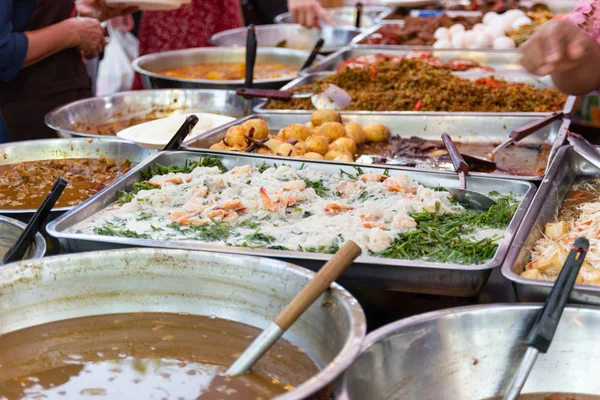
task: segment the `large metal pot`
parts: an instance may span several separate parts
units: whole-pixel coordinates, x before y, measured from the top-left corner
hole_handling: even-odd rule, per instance
[[[94,126],[120,121],[129,120],[135,117],[143,116],[149,120],[194,112],[204,112],[221,114],[237,118],[244,116],[245,101],[232,91],[200,89],[194,90],[165,89],[123,92],[108,96],[97,97],[76,101],[60,107],[47,114],[45,118],[46,125],[55,130],[60,137],[82,137],[103,138],[107,136],[85,133],[79,123]]]
[[[0,216],[0,266],[2,263],[2,259],[8,251],[16,242],[24,230],[25,230],[26,224],[11,218]],[[26,253],[24,259],[31,259],[42,258],[46,251],[46,243],[42,235],[38,232],[36,233],[34,241]]]
[[[332,26],[326,25],[320,30],[315,28],[309,29],[297,24],[273,24],[257,26],[256,28],[257,42],[259,46],[267,47],[272,46],[280,46],[284,42],[284,47],[288,49],[311,50],[321,36],[325,42],[320,53],[332,53],[350,44],[355,37],[362,33],[362,30],[352,27],[346,26]],[[247,28],[237,28],[217,33],[211,37],[211,43],[216,46],[230,46],[245,47],[246,42]]]
[[[365,340],[364,351],[341,378],[336,393],[338,400],[383,400],[408,399],[431,400],[479,400],[500,395],[505,392],[525,350],[524,342],[540,308],[538,305],[491,305],[459,308],[429,313],[398,321],[372,332]],[[539,356],[522,393],[556,392],[600,394],[600,380],[588,378],[600,368],[600,339],[598,335],[600,324],[600,309],[589,307],[568,307],[564,313],[549,352]]]
[[[55,321],[86,316],[116,313],[153,312],[186,313],[224,318],[263,328],[267,326],[293,297],[314,276],[312,272],[288,263],[269,259],[200,252],[148,249],[135,249],[54,257],[9,265],[0,270],[0,335],[20,329]],[[319,373],[290,392],[275,398],[281,400],[312,398],[326,399],[334,379],[348,367],[360,351],[366,328],[364,313],[356,300],[341,286],[334,284],[291,328],[284,337],[305,350],[321,369]]]
[[[235,89],[244,85],[244,80],[221,80],[199,79],[188,79],[171,77],[160,74],[160,72],[169,69],[208,63],[212,64],[225,63],[245,63],[245,48],[226,48],[220,47],[216,48],[206,47],[171,51],[149,54],[138,58],[133,61],[133,68],[140,74],[145,88],[150,89],[176,88],[215,89]],[[309,51],[305,51],[282,48],[258,48],[256,62],[264,62],[283,63],[301,67],[309,56]],[[264,88],[277,89],[294,79],[296,77],[283,77],[279,78],[254,80],[255,88]]]
[[[355,27],[356,19],[356,7],[339,7],[337,8],[328,8],[327,10],[334,20],[336,26],[348,26]],[[391,8],[382,6],[365,6],[363,9],[360,28],[369,28],[379,23],[378,18],[380,15],[391,10]],[[274,21],[279,24],[288,24],[292,23],[292,19],[290,11],[277,16]],[[323,26],[325,21],[320,21]]]

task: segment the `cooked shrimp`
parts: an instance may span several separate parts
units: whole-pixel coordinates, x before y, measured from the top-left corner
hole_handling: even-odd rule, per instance
[[[176,184],[176,185],[183,184],[184,181],[183,180],[180,176],[177,176],[170,178],[164,181],[166,182]]]
[[[230,210],[226,213],[228,214],[223,218],[223,221],[230,221],[234,220],[238,218],[238,213],[234,210]]]
[[[229,213],[225,210],[221,209],[217,209],[209,211],[208,212],[206,215],[208,218],[217,220],[221,220]]]
[[[206,187],[202,185],[197,185],[192,191],[192,193],[194,196],[201,197],[203,198],[207,196],[209,192],[209,189]]]
[[[179,222],[179,220],[189,218],[195,215],[195,213],[186,213],[182,211],[175,211],[170,214],[169,219],[176,222]]]
[[[261,187],[259,191],[260,193],[263,204],[267,210],[271,211],[275,211],[276,207],[274,202],[270,199],[266,190],[264,187]]]
[[[344,204],[338,203],[328,203],[326,207],[324,209],[325,212],[329,214],[338,214],[342,212],[351,210],[354,208],[352,207]]]
[[[336,189],[342,196],[343,197],[349,197],[356,193],[362,189],[356,183],[352,181],[345,181],[337,185]]]
[[[229,201],[227,201],[217,207],[223,210],[231,210],[240,211],[246,208],[243,205],[241,200],[237,199]]]
[[[242,166],[234,167],[231,171],[231,175],[237,175],[249,173],[251,170],[251,169],[250,165],[246,165]]]
[[[391,224],[392,227],[404,233],[414,229],[418,226],[415,220],[407,214],[403,212],[398,212],[393,218]]]
[[[205,226],[209,225],[214,222],[210,219],[208,218],[204,218],[202,219],[196,219],[186,220],[187,224],[183,224],[182,222],[183,225],[196,226]]]
[[[286,182],[282,185],[282,189],[287,191],[292,190],[302,190],[306,189],[306,183],[303,181],[298,180],[296,181],[292,181]]]
[[[364,182],[381,182],[387,179],[388,177],[384,175],[376,173],[367,173],[362,175],[358,178],[360,179]]]
[[[160,188],[163,186],[159,183],[150,181],[144,181],[144,183],[149,184],[151,186],[157,187]]]

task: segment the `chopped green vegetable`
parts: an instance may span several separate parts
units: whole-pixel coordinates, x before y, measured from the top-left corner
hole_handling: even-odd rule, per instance
[[[123,228],[124,227],[109,222],[100,227],[94,228],[94,233],[99,235],[110,236],[122,237],[133,238],[143,238],[145,239],[150,237],[145,234],[139,234],[131,230]]]
[[[259,242],[272,243],[276,241],[275,237],[258,232],[254,232],[256,233],[250,234],[245,236],[246,239],[253,242]]]
[[[314,189],[318,197],[324,198],[328,196],[329,195],[329,191],[324,185],[322,180],[315,181],[311,181],[308,179],[304,179],[304,181],[306,185],[306,187]]]
[[[150,219],[154,216],[150,213],[146,213],[148,212],[141,211],[136,219],[137,221],[141,221]]]

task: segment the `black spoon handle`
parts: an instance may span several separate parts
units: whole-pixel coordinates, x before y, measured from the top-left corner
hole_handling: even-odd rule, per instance
[[[196,115],[190,115],[185,121],[168,143],[163,150],[164,151],[178,150],[182,143],[185,139],[191,132],[197,123],[199,119]]]
[[[359,1],[356,5],[356,17],[355,26],[356,28],[360,28],[361,26],[361,21],[363,9],[363,4],[360,2]]]
[[[576,279],[589,247],[589,243],[587,239],[583,237],[579,237],[575,242],[559,275],[538,317],[529,334],[527,341],[527,345],[535,348],[543,353],[547,352],[553,338],[572,289],[575,283]]]
[[[45,198],[40,207],[33,216],[16,242],[8,251],[5,255],[3,259],[4,264],[22,260],[33,241],[37,232],[41,229],[42,225],[46,220],[52,209],[68,184],[67,180],[61,177],[60,176],[54,184],[49,193]]]
[[[245,75],[245,88],[253,88],[253,76],[255,63],[256,59],[257,49],[257,41],[255,28],[253,24],[248,26],[246,42],[246,61],[245,68],[246,66]]]
[[[319,38],[319,39],[315,44],[309,56],[304,64],[301,68],[301,70],[308,68],[313,64],[322,48],[325,42],[323,38]]]

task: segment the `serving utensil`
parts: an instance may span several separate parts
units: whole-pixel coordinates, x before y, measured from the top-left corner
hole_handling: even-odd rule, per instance
[[[350,104],[351,98],[349,94],[338,86],[329,83],[322,92],[317,94],[311,93],[297,93],[290,91],[263,89],[252,89],[240,88],[236,89],[236,93],[241,96],[247,98],[264,98],[278,100],[288,101],[294,98],[311,98],[312,105],[317,109],[331,109],[339,111],[342,110]]]
[[[315,44],[309,56],[306,61],[301,68],[301,70],[304,70],[308,68],[313,64],[322,48],[325,42],[323,38],[319,38],[317,42]]]
[[[578,237],[575,242],[554,285],[527,338],[527,349],[503,400],[516,400],[520,393],[531,371],[540,352],[547,353],[554,336],[570,294],[589,247],[589,241],[583,237]]]
[[[361,2],[357,2],[359,3],[356,3],[356,17],[355,26],[356,28],[360,28],[361,26],[362,15],[363,9],[363,5]]]
[[[250,24],[247,29],[246,42],[245,65],[245,79],[244,88],[251,89],[253,88],[253,77],[255,62],[256,60],[257,44],[256,32],[253,24]],[[249,98],[245,98],[247,99],[244,106],[244,114],[249,115],[251,111],[252,107],[252,102]]]
[[[36,235],[48,217],[52,209],[68,184],[67,180],[61,177],[59,177],[56,181],[47,195],[41,205],[32,217],[20,236],[12,247],[8,250],[3,259],[3,263],[6,264],[22,260],[34,240]]]
[[[185,139],[192,131],[200,119],[195,115],[189,115],[184,122],[175,134],[164,148],[163,151],[170,151],[179,149],[182,143]]]
[[[236,376],[242,374],[250,369],[289,328],[316,300],[353,262],[361,253],[360,247],[352,241],[347,241],[330,260],[326,263],[306,286],[294,298],[277,317],[250,345],[234,363],[227,369],[226,376]]]
[[[456,147],[454,143],[447,133],[442,134],[442,139],[447,149],[453,164],[455,170],[458,174],[461,188],[446,188],[456,199],[460,203],[469,208],[480,210],[487,210],[497,203],[494,200],[480,193],[471,190],[467,190],[466,177],[469,171],[469,166],[464,159]]]
[[[576,133],[568,132],[567,139],[577,153],[596,166],[600,168],[600,152],[582,136]]]

